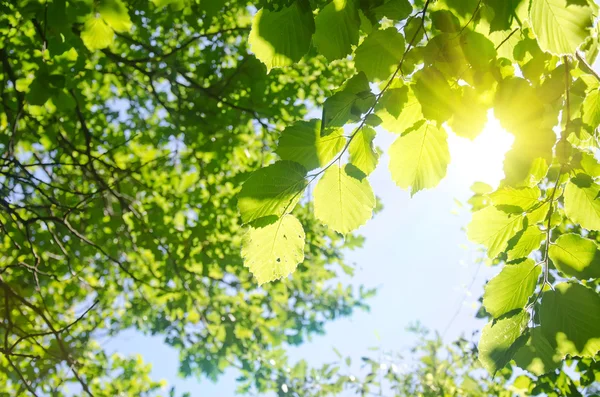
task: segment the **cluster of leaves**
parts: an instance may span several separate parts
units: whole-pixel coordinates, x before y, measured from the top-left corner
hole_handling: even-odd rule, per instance
[[[304,204],[293,211],[305,231],[304,263],[288,282],[257,287],[239,255],[244,230],[238,219],[235,197],[249,172],[271,161],[276,130],[305,116],[309,104],[322,100],[329,89],[341,84],[350,72],[345,61],[330,66],[320,58],[268,76],[265,68],[248,50],[244,36],[249,32],[252,14],[246,1],[182,1],[128,2],[121,0],[0,1],[0,395],[71,395],[75,393],[98,396],[153,394],[161,387],[148,379],[148,368],[134,359],[113,357],[99,344],[129,328],[161,337],[181,354],[180,374],[215,378],[231,365],[248,374],[258,370],[263,354],[301,343],[311,334],[322,333],[325,323],[364,307],[371,290],[351,287],[336,278],[354,271],[345,261],[341,250],[361,246],[362,239],[353,235],[345,239],[321,225]],[[305,101],[291,107],[299,97]]]
[[[600,166],[594,158],[600,113],[600,79],[589,66],[598,50],[597,5],[587,0],[261,0],[256,13],[242,0],[154,0],[150,2],[115,0],[0,1],[0,232],[0,394],[65,395],[73,382],[87,395],[151,394],[161,386],[148,379],[148,368],[136,360],[107,355],[95,341],[130,328],[161,336],[181,353],[181,374],[217,377],[227,366],[237,367],[261,392],[270,388],[264,363],[283,353],[282,346],[302,343],[310,334],[322,332],[325,321],[351,314],[371,292],[333,283],[338,274],[351,273],[340,250],[361,245],[351,233],[371,218],[377,204],[368,180],[380,157],[372,143],[378,126],[400,135],[389,151],[392,179],[411,194],[438,185],[450,160],[447,141],[449,132],[472,140],[483,128],[490,108],[516,140],[504,163],[506,178],[497,192],[479,191],[473,202],[477,210],[468,233],[504,269],[487,287],[483,305],[491,320],[480,341],[480,360],[490,372],[504,372],[512,359],[536,378],[528,392],[564,395],[597,380],[600,337],[597,236],[600,225],[599,188]],[[321,120],[304,120],[308,106],[323,104]],[[561,370],[573,359],[581,377],[574,381]],[[404,393],[421,393],[422,375]],[[317,182],[312,196],[302,199],[311,182]],[[294,272],[286,282],[264,284]]]
[[[545,178],[532,186],[519,188],[503,187],[493,192],[491,187],[480,183],[474,186],[475,194],[471,201],[474,211],[473,219],[468,229],[469,238],[486,246],[486,252],[492,263],[502,265],[501,271],[486,284],[480,316],[492,319],[484,329],[479,343],[480,361],[491,372],[496,372],[511,362],[529,373],[529,392],[579,396],[580,390],[600,381],[600,301],[599,290],[600,252],[597,243],[598,233],[587,223],[595,218],[589,214],[580,219],[587,228],[576,222],[583,205],[594,205],[595,195],[589,199],[582,194],[593,182],[581,186],[580,181],[586,178],[592,164],[598,165],[591,156],[585,154],[579,162],[552,167]],[[583,375],[573,379],[569,377],[567,367],[574,368]]]
[[[525,368],[538,376],[558,367],[567,358],[595,360],[600,349],[600,259],[595,233],[600,229],[600,166],[594,156],[598,148],[597,132],[600,121],[600,77],[590,67],[598,52],[597,5],[589,0],[423,1],[390,0],[372,1],[333,0],[320,9],[311,9],[309,2],[298,1],[278,11],[262,10],[254,17],[249,39],[252,50],[268,69],[287,66],[303,58],[312,43],[320,54],[330,60],[352,58],[356,73],[324,102],[322,119],[296,123],[283,130],[276,152],[282,159],[254,173],[243,186],[238,202],[243,222],[251,226],[244,243],[244,260],[260,283],[286,276],[302,261],[303,231],[290,213],[310,183],[319,177],[312,198],[316,219],[341,234],[351,232],[369,220],[376,201],[367,178],[377,165],[378,155],[372,144],[377,125],[400,135],[389,150],[391,176],[397,185],[414,193],[435,186],[444,177],[449,160],[447,130],[471,140],[482,131],[491,108],[503,127],[516,138],[504,161],[505,178],[496,192],[483,191],[475,200],[477,210],[468,229],[468,238],[485,246],[488,257],[505,263],[501,273],[487,285],[482,305],[493,320],[484,328],[479,346],[481,363],[493,374],[507,365],[517,352]],[[556,278],[551,278],[551,266],[557,268]],[[370,88],[379,82],[376,93]]]

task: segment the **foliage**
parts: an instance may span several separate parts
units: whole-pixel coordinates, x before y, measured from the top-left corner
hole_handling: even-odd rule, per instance
[[[341,396],[430,397],[480,397],[489,396],[510,397],[521,391],[510,382],[513,372],[509,369],[503,370],[501,376],[492,377],[482,370],[477,358],[477,349],[473,343],[461,338],[449,345],[444,345],[439,334],[431,336],[427,330],[417,324],[408,328],[416,335],[416,342],[404,353],[384,350],[380,347],[369,348],[369,353],[359,359],[344,356],[335,349],[338,360],[312,368],[303,360],[291,366],[285,357],[280,357],[276,367],[266,366],[268,388],[276,392],[280,396],[314,396],[318,397]],[[245,391],[251,390],[251,385],[242,383],[241,388]]]
[[[352,269],[345,264],[340,250],[361,245],[352,232],[369,220],[378,206],[367,176],[376,168],[379,155],[372,142],[379,126],[399,135],[389,151],[391,178],[412,195],[439,184],[449,163],[448,133],[472,139],[482,131],[490,109],[515,140],[504,161],[505,178],[497,190],[477,184],[468,238],[484,246],[488,260],[503,267],[486,288],[481,315],[490,318],[479,343],[479,361],[493,374],[509,371],[513,361],[528,372],[512,382],[528,394],[580,395],[599,378],[600,308],[597,255],[600,226],[600,165],[597,161],[600,78],[590,67],[598,52],[598,6],[590,0],[262,0],[252,4],[241,0],[154,0],[150,3],[119,0],[0,1],[1,110],[0,117],[1,244],[0,307],[2,314],[0,392],[65,395],[64,383],[76,383],[88,395],[147,394],[157,390],[142,362],[105,355],[95,342],[100,335],[112,336],[127,328],[164,336],[167,343],[181,351],[181,374],[216,377],[228,366],[238,367],[260,392],[271,388],[263,360],[283,357],[285,345],[301,343],[328,321],[362,307],[370,291],[356,291],[333,280]],[[434,354],[401,393],[440,393],[422,379],[438,370]],[[309,107],[322,106],[322,120],[304,120]],[[450,373],[449,388],[460,394],[462,374]],[[573,379],[564,368],[572,362],[580,376]],[[461,347],[451,361],[468,353]]]
[[[450,158],[447,145],[448,131],[473,140],[484,127],[490,108],[507,131],[516,139],[504,162],[505,177],[497,191],[487,190],[478,195],[467,237],[484,246],[489,260],[503,264],[502,271],[487,285],[482,305],[491,320],[484,329],[479,344],[479,360],[493,374],[501,370],[524,348],[543,362],[576,359],[580,362],[597,359],[600,348],[600,314],[596,233],[600,230],[600,165],[594,157],[598,149],[598,91],[600,76],[588,66],[595,60],[599,43],[597,29],[598,6],[589,0],[437,1],[376,0],[355,2],[355,7],[344,7],[337,20],[342,25],[349,13],[359,14],[361,25],[345,24],[345,29],[362,33],[351,56],[357,74],[323,103],[322,127],[348,125],[348,140],[331,161],[307,177],[308,184],[321,176],[312,198],[317,219],[340,233],[351,232],[367,221],[372,193],[365,177],[373,167],[354,176],[340,170],[362,166],[353,158],[344,156],[351,143],[366,129],[379,125],[400,135],[389,149],[391,175],[395,182],[413,195],[423,189],[434,187],[445,175]],[[345,57],[353,41],[333,40],[323,55]],[[336,189],[331,175],[338,175],[337,185],[354,177],[361,191]],[[299,0],[298,4],[312,5],[317,18],[333,19],[330,9]],[[378,89],[367,89],[365,82],[355,88],[364,77]],[[257,57],[268,64],[266,52],[257,51]],[[318,24],[314,36],[319,37],[325,28]],[[308,52],[304,59],[312,59],[317,55]],[[280,205],[295,206],[289,199]],[[245,208],[239,207],[242,217],[246,216]],[[340,204],[351,199],[350,207]],[[357,212],[362,202],[365,212]],[[331,187],[320,190],[321,183]]]
[[[351,74],[345,61],[331,65],[320,58],[271,74],[249,51],[246,40],[253,17],[245,1],[199,1],[157,0],[150,2],[67,0],[39,1],[0,1],[0,395],[154,395],[165,390],[148,377],[149,367],[138,359],[113,356],[100,343],[128,329],[159,336],[180,353],[180,374],[214,379],[230,366],[244,373],[256,373],[266,352],[274,354],[323,330],[325,323],[364,307],[371,290],[353,288],[336,278],[354,271],[344,260],[342,250],[360,246],[362,238],[351,235],[345,239],[320,225],[303,201],[280,221],[303,237],[293,257],[294,276],[283,282],[257,287],[242,260],[253,261],[241,248],[245,232],[238,219],[236,195],[251,171],[271,161],[278,130],[305,116],[307,109]],[[255,232],[257,240],[265,239],[266,228]],[[273,278],[271,267],[264,278]]]

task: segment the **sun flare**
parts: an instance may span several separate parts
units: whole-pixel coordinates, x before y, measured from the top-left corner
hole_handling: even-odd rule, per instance
[[[449,144],[453,165],[457,170],[461,178],[466,178],[476,181],[482,181],[495,186],[504,177],[503,166],[504,156],[511,146],[515,138],[505,130],[494,116],[493,111],[488,111],[488,120],[482,132],[473,140],[459,137],[454,134],[449,134]]]

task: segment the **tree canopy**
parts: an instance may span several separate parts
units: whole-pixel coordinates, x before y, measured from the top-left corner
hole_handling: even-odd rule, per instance
[[[76,384],[87,395],[149,395],[161,389],[142,362],[106,354],[97,340],[130,328],[161,337],[181,353],[180,373],[215,378],[228,367],[237,367],[256,390],[308,396],[316,385],[299,383],[295,392],[283,365],[271,370],[263,363],[271,357],[282,357],[286,346],[300,344],[331,320],[365,307],[372,290],[353,288],[337,278],[353,271],[343,258],[343,250],[361,247],[361,237],[353,233],[380,209],[369,179],[381,155],[372,143],[380,127],[399,136],[388,150],[391,179],[417,199],[420,191],[433,188],[445,177],[449,161],[448,134],[473,140],[483,129],[490,110],[515,140],[503,163],[505,178],[496,190],[484,184],[474,184],[468,239],[483,246],[487,261],[501,269],[486,287],[479,316],[489,318],[476,349],[460,344],[448,360],[475,355],[490,374],[506,374],[506,381],[533,395],[582,395],[600,376],[600,266],[598,244],[600,225],[600,165],[597,160],[600,117],[600,76],[592,68],[599,46],[598,5],[590,0],[263,0],[255,2],[236,0],[20,0],[0,2],[0,182],[1,267],[0,272],[0,393],[67,396],[66,385]],[[436,385],[428,391],[415,387],[431,372],[416,370],[417,379],[396,395],[461,395],[466,377],[478,364],[472,363],[461,373],[449,374],[451,383],[464,382],[447,392]],[[354,380],[335,377],[328,367],[322,373],[340,384],[326,392],[339,393]],[[473,395],[484,395],[500,385],[492,381]],[[524,377],[511,378],[513,365],[526,371]],[[311,108],[322,111],[319,119],[306,116]],[[570,364],[579,375],[572,378],[565,369]]]

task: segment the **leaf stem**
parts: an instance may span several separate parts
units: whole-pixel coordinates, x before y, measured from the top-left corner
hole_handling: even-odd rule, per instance
[[[563,57],[565,68],[565,84],[566,106],[566,117],[565,128],[564,132],[568,130],[570,119],[570,82],[571,78],[570,74],[568,57],[566,55]],[[566,133],[565,136],[561,136],[561,139],[567,139]]]
[[[599,82],[600,80],[600,75],[594,70],[592,66],[590,66],[588,62],[583,58],[579,52],[576,52],[576,57],[578,61],[584,65],[587,70],[586,71],[593,75]]]
[[[497,45],[495,49],[496,51],[512,37],[515,33],[521,29],[520,27],[517,27],[509,34],[507,36],[504,40]]]
[[[325,167],[315,174],[307,176],[311,178],[308,183],[311,183],[315,178],[323,173],[342,157],[347,150],[350,144],[356,135],[365,125],[368,118],[373,112],[382,97],[401,70],[407,54],[412,48],[421,29],[425,29],[425,22],[426,12],[432,0],[427,0],[421,12],[421,23],[414,33],[395,70],[382,90],[377,94],[374,102],[365,115],[361,120],[359,126],[355,128],[341,152]]]

